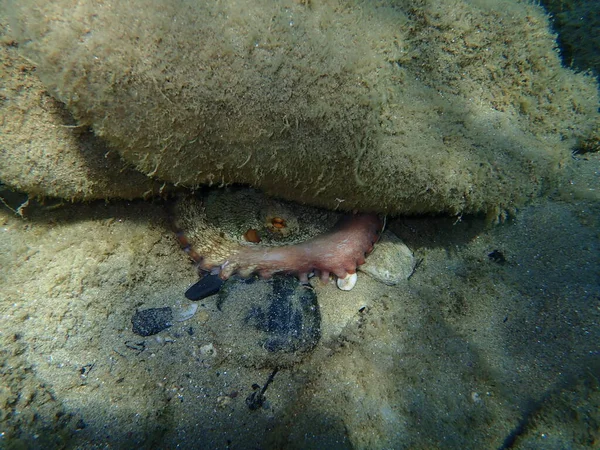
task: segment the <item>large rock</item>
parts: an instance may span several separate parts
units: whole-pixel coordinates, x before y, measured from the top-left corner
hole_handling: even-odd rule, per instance
[[[70,200],[88,200],[110,198],[121,198],[130,199],[153,195],[159,192],[162,184],[146,177],[121,159],[119,155],[85,126],[80,126],[62,104],[50,96],[36,75],[36,67],[17,54],[16,42],[6,39],[4,28],[0,25],[0,78],[3,87],[0,93],[0,183],[4,184],[35,197],[58,197]]]
[[[88,124],[143,173],[182,185],[244,183],[257,187],[269,194],[324,207],[400,213],[485,211],[492,214],[520,204],[556,184],[561,168],[578,142],[589,138],[598,115],[597,88],[592,78],[561,67],[547,19],[540,7],[515,0],[500,1],[491,6],[481,1],[421,2],[313,2],[236,0],[217,2],[149,1],[107,2],[60,0],[1,0],[23,54],[36,63],[39,76],[51,92],[67,106],[83,124]]]

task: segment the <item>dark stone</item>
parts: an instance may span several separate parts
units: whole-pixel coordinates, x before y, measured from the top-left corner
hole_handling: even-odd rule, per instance
[[[499,264],[503,264],[506,262],[506,258],[503,253],[499,250],[498,251],[497,249],[492,251],[492,252],[488,254],[489,259],[494,262]]]
[[[223,312],[222,318],[214,323],[217,328],[215,332],[221,344],[240,356],[244,362],[256,366],[284,366],[298,361],[302,355],[312,350],[320,340],[320,326],[321,318],[316,295],[312,288],[302,285],[295,277],[278,275],[269,280],[260,280],[253,278],[251,282],[234,278],[228,280],[219,294],[217,304]]]
[[[131,319],[132,323],[132,332],[141,336],[150,336],[158,333],[163,330],[172,326],[173,320],[172,309],[169,307],[164,307],[162,308],[151,308],[143,310],[138,310]]]
[[[205,275],[196,283],[186,290],[185,297],[190,300],[194,301],[202,299],[215,294],[220,290],[224,283],[225,282],[216,275]]]

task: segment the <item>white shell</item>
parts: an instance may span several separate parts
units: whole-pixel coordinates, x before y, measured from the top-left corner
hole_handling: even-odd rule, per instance
[[[179,309],[174,309],[173,314],[173,318],[175,322],[180,322],[188,320],[194,316],[197,311],[198,307],[198,303],[190,303],[190,304]]]
[[[357,273],[352,273],[354,274],[349,274],[344,278],[338,278],[337,280],[337,284],[338,288],[342,290],[347,291],[351,290],[355,285],[357,280]]]

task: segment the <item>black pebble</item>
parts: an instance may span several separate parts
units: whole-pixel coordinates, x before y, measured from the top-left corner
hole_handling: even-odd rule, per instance
[[[506,259],[504,255],[501,251],[497,249],[492,251],[492,252],[488,254],[489,259],[496,263],[500,264],[504,264],[506,261]]]
[[[217,293],[221,288],[225,282],[217,275],[206,275],[188,289],[185,293],[185,297],[190,300],[194,301],[202,299]]]
[[[136,311],[131,320],[132,322],[132,331],[136,334],[142,336],[149,336],[154,335],[167,328],[171,327],[173,323],[172,309],[169,307],[164,307],[162,308],[153,308]]]

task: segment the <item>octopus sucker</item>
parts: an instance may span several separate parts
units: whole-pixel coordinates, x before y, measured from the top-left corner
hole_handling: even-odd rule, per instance
[[[377,241],[382,230],[384,221],[374,214],[351,213],[341,217],[331,230],[297,243],[285,245],[272,245],[252,243],[243,238],[243,232],[238,240],[231,237],[208,219],[201,203],[188,201],[179,205],[177,219],[177,239],[181,247],[197,265],[200,271],[209,272],[225,280],[235,274],[243,278],[256,274],[262,278],[269,278],[276,274],[289,274],[297,276],[301,282],[307,284],[309,276],[315,275],[323,282],[329,281],[331,274],[337,278],[337,286],[343,290],[353,289],[357,279],[356,271]],[[281,219],[276,223],[288,223]],[[191,229],[191,234],[187,235],[187,229]]]

